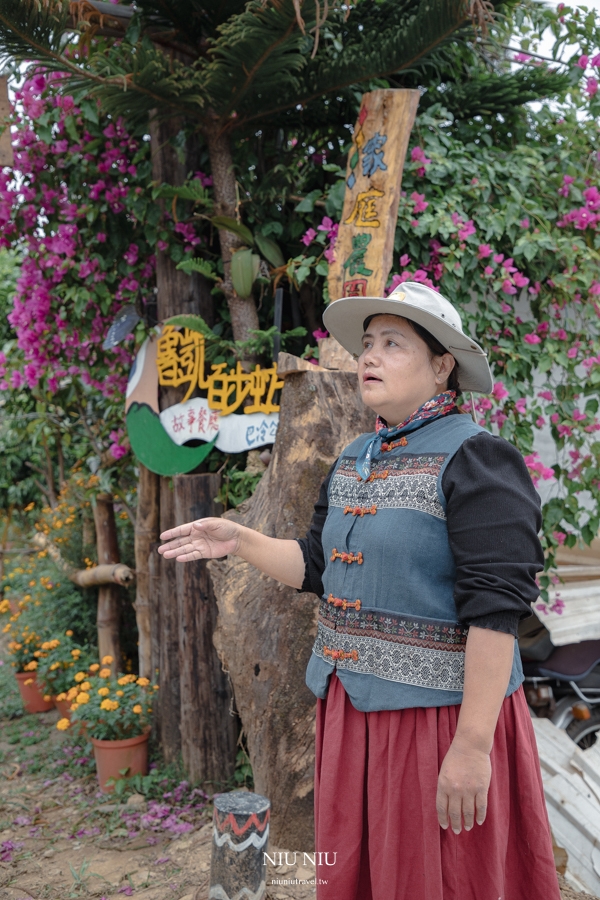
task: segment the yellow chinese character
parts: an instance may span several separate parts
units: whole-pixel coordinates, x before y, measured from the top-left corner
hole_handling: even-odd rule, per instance
[[[244,408],[244,413],[250,414],[256,412],[267,414],[275,411],[279,411],[279,406],[273,403],[274,391],[283,387],[284,382],[277,379],[277,370],[276,365],[269,369],[262,369],[258,364],[252,374],[252,384],[249,392],[252,397],[254,402]],[[267,397],[265,401],[260,400],[268,389]]]
[[[345,220],[345,224],[353,224],[357,227],[380,227],[380,222],[377,217],[378,213],[376,209],[375,203],[377,199],[384,196],[384,192],[373,187],[366,191],[360,192],[357,196],[354,208],[349,217]]]
[[[157,346],[157,365],[160,385],[174,387],[184,384],[190,385],[182,402],[186,401],[191,395],[196,386],[205,387],[204,376],[204,337],[200,334],[186,328],[182,331],[178,331],[173,325],[166,325],[158,339]]]

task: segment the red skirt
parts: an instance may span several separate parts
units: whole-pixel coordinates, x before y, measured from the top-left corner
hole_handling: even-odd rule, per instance
[[[504,700],[497,724],[491,756],[492,775],[485,823],[459,835],[439,827],[435,803],[439,769],[455,732],[460,706],[406,709],[365,713],[355,710],[336,675],[332,673],[327,699],[318,700],[315,779],[315,821],[318,900],[560,900],[535,737],[522,687]]]

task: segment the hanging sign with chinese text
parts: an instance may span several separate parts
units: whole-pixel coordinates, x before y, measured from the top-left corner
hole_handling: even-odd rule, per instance
[[[150,470],[161,475],[183,474],[195,468],[203,461],[214,446],[226,453],[238,453],[274,442],[279,418],[279,407],[274,401],[275,392],[283,387],[275,365],[265,370],[258,366],[251,372],[245,372],[239,363],[232,370],[222,363],[210,365],[210,374],[206,374],[204,336],[196,331],[167,324],[157,328],[156,333],[144,342],[135,360],[129,379],[126,398],[126,418],[128,434],[134,455]],[[185,391],[181,401],[161,411],[157,405],[160,385],[167,387],[183,387]],[[197,388],[207,393],[207,397],[191,396]]]
[[[403,167],[410,135],[416,114],[420,94],[418,90],[382,90],[364,93],[348,159],[345,198],[335,250],[335,261],[329,267],[328,287],[331,301],[347,296],[382,296],[392,266],[394,241]]]

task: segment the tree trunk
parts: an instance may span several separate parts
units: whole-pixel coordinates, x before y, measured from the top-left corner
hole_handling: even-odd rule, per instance
[[[139,462],[138,498],[135,531],[135,552],[137,583],[135,606],[138,634],[138,655],[140,676],[152,678],[151,641],[151,618],[149,556],[151,545],[159,540],[159,476],[149,470]]]
[[[180,717],[181,693],[179,659],[179,624],[176,570],[179,564],[173,559],[160,559],[160,616],[158,702],[156,710],[160,718],[160,730],[162,750],[167,763],[178,761],[181,750]],[[173,486],[169,478],[160,478],[160,528],[161,532],[182,523],[176,520]]]
[[[264,575],[239,558],[233,556],[209,562],[219,611],[215,644],[232,681],[238,710],[246,736],[257,792],[270,798],[272,805],[272,841],[274,845],[308,850],[313,846],[314,697],[305,685],[305,671],[315,636],[318,599],[312,594],[300,593]],[[337,371],[300,371],[287,374],[282,394],[280,420],[271,463],[251,499],[225,516],[273,537],[292,539],[305,534],[321,483],[339,452],[357,435],[373,428],[373,414],[365,409],[358,394],[356,373]]]
[[[150,677],[153,683],[160,683],[160,650],[161,628],[161,609],[160,604],[161,590],[161,557],[158,551],[159,542],[150,545],[148,561],[151,638],[150,646],[151,654],[151,673]],[[160,715],[161,705],[160,696],[155,699],[153,721],[153,735],[157,742],[162,745],[161,719]]]
[[[115,583],[99,587],[97,618],[99,658],[109,655],[114,659],[111,666],[114,675],[120,670],[121,658],[119,635],[120,601],[120,588]],[[120,561],[113,501],[111,494],[97,494],[94,510],[94,518],[96,530],[98,564],[114,564]]]
[[[236,180],[233,165],[229,135],[223,131],[219,123],[215,123],[212,127],[207,127],[205,133],[207,140],[212,172],[215,202],[214,213],[218,215],[236,218]],[[233,287],[231,276],[231,258],[234,251],[242,245],[242,241],[233,233],[220,228],[219,235],[224,271],[222,286],[231,316],[233,335],[235,340],[243,341],[251,337],[250,331],[259,328],[258,312],[253,297],[243,298],[238,296]]]
[[[227,674],[223,670],[213,643],[213,635],[217,622],[217,607],[211,579],[204,560],[177,566],[176,574],[179,611],[179,654],[181,697],[181,739],[183,764],[190,778],[211,792],[225,789],[227,780],[234,774],[239,718],[231,712],[233,698]],[[221,514],[222,508],[213,501],[220,487],[221,477],[216,474],[177,475],[174,479],[175,518],[178,523]]]

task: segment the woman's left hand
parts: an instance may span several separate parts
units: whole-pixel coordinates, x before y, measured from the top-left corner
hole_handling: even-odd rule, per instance
[[[445,829],[450,825],[455,834],[459,834],[464,826],[466,831],[471,829],[475,821],[481,825],[485,820],[487,805],[487,796],[491,778],[491,764],[489,754],[460,739],[455,737],[444,759],[439,773],[436,806],[440,826]]]

